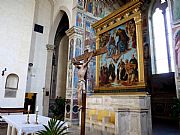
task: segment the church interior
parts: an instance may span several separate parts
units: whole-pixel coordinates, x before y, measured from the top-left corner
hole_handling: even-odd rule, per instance
[[[68,122],[69,126],[74,126],[78,128],[82,127],[82,112],[85,118],[83,120],[87,128],[104,132],[109,135],[161,135],[180,134],[180,30],[180,0],[7,0],[5,1],[0,1],[0,62],[0,135],[6,134],[6,128],[3,128],[3,116],[7,115],[24,114],[34,114],[38,110],[39,115],[50,117],[56,116],[60,119]],[[76,60],[83,66],[86,64],[83,80],[80,75],[83,71],[72,63]],[[79,109],[79,99],[82,102],[84,110]],[[86,97],[82,97],[84,91]],[[92,59],[89,58],[92,53]]]

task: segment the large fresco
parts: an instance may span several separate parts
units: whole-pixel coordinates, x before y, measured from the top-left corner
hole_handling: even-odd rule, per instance
[[[100,55],[99,62],[99,86],[108,87],[129,86],[136,85],[138,81],[138,64],[137,57],[136,32],[136,28],[134,20],[133,19],[129,21],[104,33],[98,36],[100,36],[99,48],[105,51]]]
[[[78,0],[79,7],[80,6],[82,6],[85,10],[85,11],[90,13],[94,15],[92,16],[103,18],[109,14],[120,8],[120,7],[124,5],[131,0],[125,0],[127,1],[121,0],[123,1],[115,0]],[[109,6],[110,5],[112,6]]]

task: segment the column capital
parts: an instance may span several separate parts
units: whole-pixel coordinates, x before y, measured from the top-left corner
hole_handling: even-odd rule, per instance
[[[143,23],[142,22],[142,17],[141,12],[138,16],[134,17],[135,24]]]
[[[46,47],[48,51],[53,51],[55,46],[56,45],[48,44],[47,43]]]

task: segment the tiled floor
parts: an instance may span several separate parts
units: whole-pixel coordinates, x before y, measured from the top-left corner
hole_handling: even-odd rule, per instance
[[[153,135],[180,135],[180,129],[178,129],[177,123],[175,124],[176,123],[172,123],[161,121],[157,121],[153,123]],[[98,130],[87,128],[86,129],[86,135],[112,135],[111,133],[103,132]],[[68,130],[71,132],[70,135],[80,135],[80,128],[76,126],[70,126],[72,127]],[[7,127],[1,128],[0,126],[0,135],[6,135],[6,131]]]

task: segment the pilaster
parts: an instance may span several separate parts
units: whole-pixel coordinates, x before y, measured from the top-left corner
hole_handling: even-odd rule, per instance
[[[53,53],[54,49],[54,45],[48,44],[46,45],[47,51],[47,55],[46,70],[46,76],[45,83],[45,87],[43,91],[43,115],[48,116],[49,102],[49,96],[51,91],[50,90],[51,78],[52,62]]]
[[[137,52],[138,55],[137,55],[139,62],[138,60],[139,75],[138,73],[139,81],[139,82],[143,84],[145,83],[144,72],[144,51],[143,42],[143,38],[142,38],[143,36],[142,31],[143,33],[142,26],[142,16],[140,12],[135,18],[134,16],[134,20],[136,25],[136,33],[137,39],[136,37],[137,41],[137,49],[138,47]],[[138,8],[137,11],[139,10]]]
[[[66,33],[69,38],[69,46],[68,55],[69,53],[68,59],[67,76],[66,93],[66,100],[65,117],[66,120],[71,121],[71,123],[73,123],[77,124],[79,119],[78,118],[78,114],[77,97],[77,82],[78,84],[77,70],[73,65],[71,61],[72,61],[72,58],[76,57],[82,54],[83,48],[82,42],[83,40],[83,29],[79,27],[74,26],[72,27],[66,31]]]

